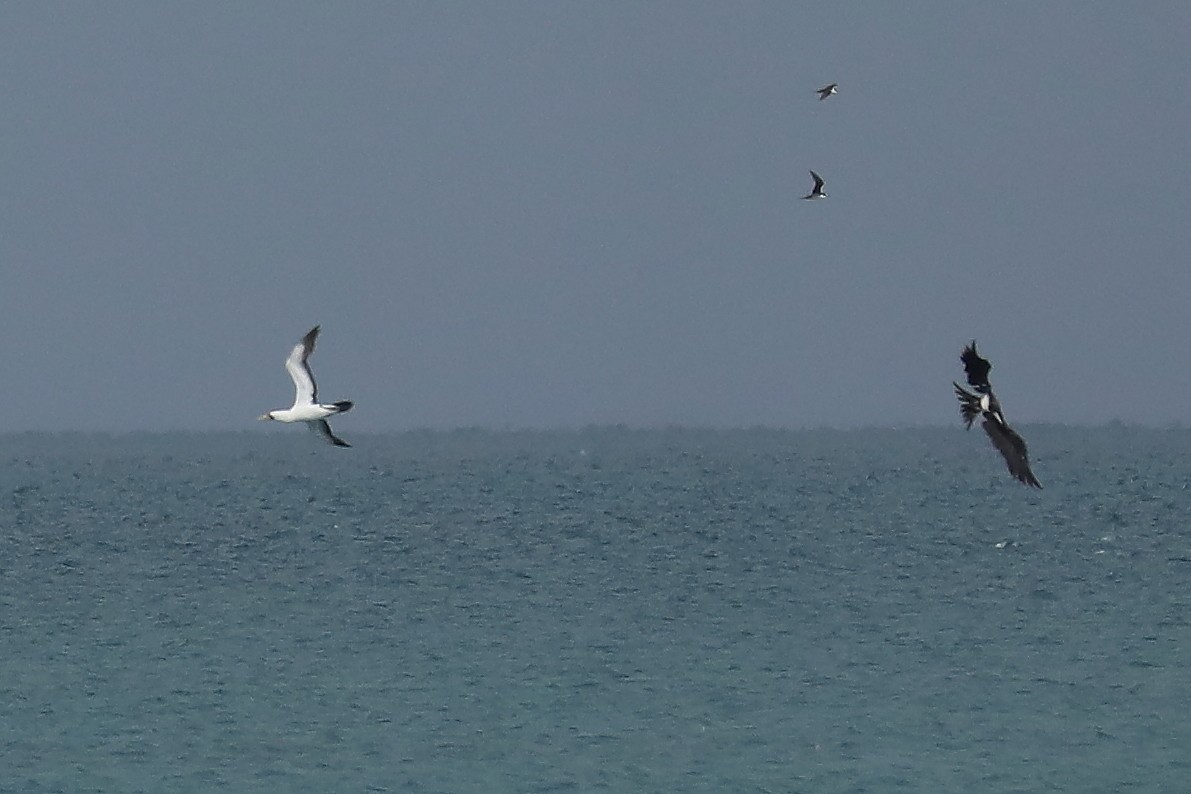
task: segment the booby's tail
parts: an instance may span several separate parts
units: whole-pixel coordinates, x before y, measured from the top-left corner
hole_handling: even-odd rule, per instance
[[[355,404],[351,401],[338,401],[332,404],[336,410],[335,413],[343,413],[349,411]]]

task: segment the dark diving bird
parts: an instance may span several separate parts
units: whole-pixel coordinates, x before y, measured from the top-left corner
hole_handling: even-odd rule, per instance
[[[814,181],[814,185],[812,191],[802,198],[805,200],[810,200],[826,198],[828,194],[822,190],[825,183],[823,179],[815,172],[811,169],[810,173]]]
[[[1000,405],[989,384],[990,362],[979,355],[974,340],[962,352],[961,357],[970,391],[953,382],[955,393],[959,401],[962,416],[969,430],[978,417],[983,417],[982,425],[993,444],[1005,459],[1009,472],[1022,483],[1037,488],[1042,487],[1030,468],[1026,443],[1006,422]]]
[[[831,83],[816,91],[819,95],[819,100],[822,101],[837,93],[837,83]]]

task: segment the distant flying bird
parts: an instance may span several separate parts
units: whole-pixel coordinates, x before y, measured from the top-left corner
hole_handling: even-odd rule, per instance
[[[821,101],[837,93],[837,83],[832,83],[816,91],[819,95],[819,100]]]
[[[953,382],[955,393],[960,403],[961,414],[969,430],[978,417],[983,417],[982,425],[993,444],[1005,459],[1010,473],[1022,483],[1038,488],[1042,487],[1030,469],[1026,442],[1006,422],[999,402],[993,393],[988,378],[991,367],[990,362],[979,355],[974,341],[965,347],[961,355],[968,383],[975,393],[967,390]]]
[[[815,172],[811,169],[810,173],[814,181],[814,185],[812,191],[802,198],[808,200],[825,198],[829,195],[822,190],[825,183],[823,179]]]
[[[317,386],[307,361],[314,349],[320,326],[314,326],[292,350],[285,363],[285,367],[294,383],[296,391],[294,404],[291,408],[270,411],[260,416],[259,420],[273,420],[287,423],[298,422],[307,422],[309,427],[322,435],[335,446],[346,447],[351,446],[333,434],[325,417],[351,410],[353,401],[340,401],[329,404],[318,404],[317,399]]]

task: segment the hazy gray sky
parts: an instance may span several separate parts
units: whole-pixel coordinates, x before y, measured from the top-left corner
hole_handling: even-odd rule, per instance
[[[341,433],[434,426],[571,426],[592,423],[813,426],[958,424],[951,388],[963,343],[977,337],[1011,422],[1185,421],[1191,384],[1191,57],[1191,3],[704,3],[680,2],[323,3],[11,3],[0,6],[0,274],[5,429],[238,429],[293,398],[281,361],[310,325],[324,326],[313,364],[325,399],[353,398],[358,408],[336,424]],[[828,200],[803,203],[812,167],[827,179]],[[819,103],[813,89],[838,81],[840,95]]]

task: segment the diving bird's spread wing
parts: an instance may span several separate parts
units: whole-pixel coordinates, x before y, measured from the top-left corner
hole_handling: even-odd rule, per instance
[[[309,405],[317,402],[317,386],[307,361],[314,349],[320,326],[316,326],[303,337],[299,344],[294,347],[286,361],[285,366],[295,385],[296,391],[294,407],[302,405]]]
[[[973,423],[980,415],[982,411],[980,397],[966,390],[958,384],[953,382],[955,393],[959,401],[961,414],[969,430]]]
[[[991,389],[988,378],[991,367],[990,362],[979,355],[976,349],[976,344],[974,340],[965,347],[961,355],[961,360],[964,366],[968,384],[982,393],[988,393]]]
[[[1030,469],[1026,444],[1019,434],[1002,421],[992,418],[986,418],[983,423],[983,427],[994,445],[1000,452],[1006,461],[1009,471],[1014,477],[1023,483],[1036,488],[1042,487]]]
[[[327,420],[318,420],[309,423],[310,427],[321,435],[332,444],[339,447],[350,447],[351,445],[334,435]]]

